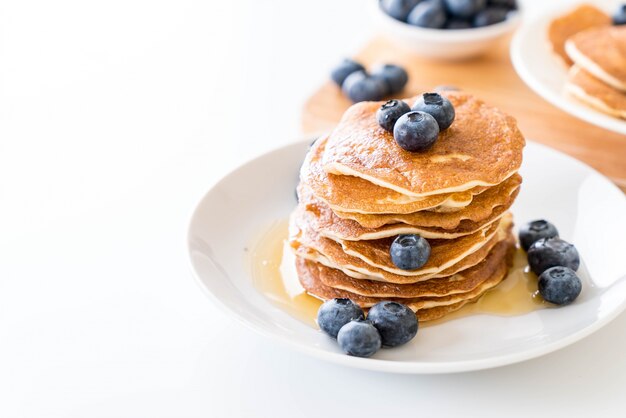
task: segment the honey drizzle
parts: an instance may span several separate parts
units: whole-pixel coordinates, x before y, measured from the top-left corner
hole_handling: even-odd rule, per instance
[[[275,305],[297,319],[313,327],[317,327],[315,320],[322,301],[306,293],[298,281],[295,271],[294,258],[286,242],[288,234],[288,220],[280,220],[272,223],[253,244],[247,260],[255,287]],[[515,254],[512,268],[504,281],[494,288],[488,291],[474,303],[469,303],[459,310],[451,313],[440,319],[426,322],[420,325],[429,326],[472,315],[485,314],[504,316],[520,315],[551,306],[542,299],[537,290],[537,278],[528,268],[525,253],[519,248]]]

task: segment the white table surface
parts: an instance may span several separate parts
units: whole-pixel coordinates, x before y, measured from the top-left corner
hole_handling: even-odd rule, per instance
[[[358,48],[371,33],[361,0],[325,1],[128,1],[88,2],[80,1],[0,2],[0,417],[153,417],[434,416],[526,417],[531,416],[605,417],[622,416],[626,388],[626,314],[586,340],[543,358],[489,371],[443,376],[397,376],[352,370],[323,363],[292,352],[248,331],[215,308],[192,279],[185,244],[187,223],[196,202],[224,173],[263,151],[293,141],[298,131],[300,106],[337,60]],[[528,7],[533,13],[543,2],[531,1]]]

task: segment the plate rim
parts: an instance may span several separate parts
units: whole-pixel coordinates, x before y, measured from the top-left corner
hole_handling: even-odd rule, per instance
[[[282,335],[276,334],[248,320],[212,293],[204,283],[194,264],[193,251],[194,226],[200,216],[204,202],[222,182],[248,166],[277,152],[290,148],[305,148],[316,136],[275,146],[262,153],[243,162],[222,176],[209,188],[196,205],[188,222],[186,240],[189,266],[194,280],[204,293],[223,313],[248,329],[297,352],[335,364],[365,370],[398,374],[428,375],[457,373],[491,369],[515,364],[543,356],[570,345],[587,337],[605,326],[626,310],[626,297],[622,300],[618,307],[605,316],[582,329],[551,343],[519,352],[481,359],[473,360],[439,362],[435,363],[418,361],[397,362],[397,361],[372,358],[361,358],[346,355],[342,353],[329,351],[297,342]],[[527,139],[527,145],[550,151],[566,158],[569,162],[581,166],[602,178],[616,191],[623,194],[619,188],[608,178],[587,164],[565,153],[537,142]]]
[[[549,12],[536,17],[533,20],[523,23],[516,32],[511,42],[510,53],[511,61],[516,72],[525,84],[534,92],[552,105],[569,114],[583,121],[601,128],[626,135],[626,121],[603,113],[591,107],[575,101],[566,97],[561,93],[554,93],[544,85],[524,63],[522,51],[522,45],[527,36],[535,30],[545,31],[549,21],[559,12],[564,12],[575,5],[570,4],[565,6],[561,4],[556,7],[551,8]],[[610,2],[606,0],[600,7]]]

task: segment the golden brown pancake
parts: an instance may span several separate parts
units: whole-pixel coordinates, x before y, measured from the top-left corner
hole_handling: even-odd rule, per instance
[[[492,276],[497,270],[500,263],[515,241],[510,233],[506,239],[498,242],[481,262],[474,266],[450,276],[432,279],[412,284],[395,284],[369,280],[355,279],[338,270],[324,266],[319,266],[319,279],[325,286],[364,296],[382,298],[395,298],[439,297],[459,293],[464,293],[473,290],[488,277]]]
[[[326,147],[327,137],[322,137],[317,140],[308,154],[301,168],[301,181],[309,186],[317,197],[323,200],[334,210],[366,214],[377,213],[409,213],[442,206],[449,209],[458,210],[471,203],[473,196],[483,191],[485,187],[476,187],[467,191],[456,193],[447,193],[423,197],[413,197],[401,194],[394,190],[378,186],[360,177],[329,174],[324,171],[321,164],[322,156]]]
[[[564,60],[568,67],[574,63],[565,51],[565,45],[567,40],[572,36],[589,28],[611,25],[611,18],[601,10],[590,4],[584,4],[579,6],[571,12],[552,21],[549,26],[548,31],[548,38],[552,46],[553,51]]]
[[[590,106],[600,111],[616,117],[626,119],[626,93],[621,92],[606,84],[596,78],[592,75],[577,66],[573,66],[570,71],[568,77],[568,81],[565,88],[568,93]]]
[[[480,263],[497,243],[507,237],[508,232],[512,227],[511,215],[507,216],[498,224],[496,233],[492,233],[485,237],[479,234],[478,241],[476,236],[467,236],[457,248],[448,241],[448,246],[441,243],[446,240],[437,240],[431,244],[431,259],[421,270],[407,271],[401,271],[401,274],[375,266],[360,257],[347,254],[339,243],[324,237],[306,226],[302,227],[299,223],[301,219],[297,212],[292,217],[292,222],[290,226],[290,244],[297,256],[321,263],[327,266],[341,270],[350,277],[402,284],[419,282],[433,278],[449,276]],[[380,260],[374,260],[380,263],[389,259],[388,253],[380,255]],[[434,259],[432,254],[439,254]],[[439,267],[433,267],[440,263]]]
[[[447,96],[455,108],[456,118],[451,127],[440,133],[439,138],[429,150],[421,153],[413,153],[404,150],[397,145],[392,134],[378,125],[375,114],[383,102],[363,102],[355,104],[345,112],[339,124],[329,137],[322,159],[323,167],[326,172],[339,175],[350,175],[362,178],[382,187],[392,189],[407,196],[422,197],[446,193],[466,191],[478,186],[496,186],[517,172],[522,160],[522,151],[525,141],[513,118],[466,93],[446,91],[440,94]]]
[[[493,224],[488,227],[475,233],[452,240],[428,240],[431,247],[431,254],[425,265],[418,269],[412,270],[404,270],[395,266],[391,260],[390,253],[390,247],[394,237],[376,240],[360,241],[340,241],[341,246],[346,254],[359,258],[371,266],[376,267],[395,274],[410,276],[439,272],[453,265],[482,247],[497,233],[498,224]]]
[[[477,285],[467,292],[460,292],[438,297],[408,297],[404,298],[392,297],[370,297],[327,286],[320,278],[320,274],[329,274],[328,267],[300,258],[296,259],[296,268],[300,282],[308,293],[325,300],[335,298],[349,298],[363,307],[370,307],[383,300],[394,300],[407,305],[414,311],[455,304],[467,300],[471,300],[481,295],[501,282],[507,275],[511,251],[505,251],[498,253],[499,259],[483,264],[491,268],[485,268],[481,271],[477,270],[474,274],[481,274]],[[508,241],[508,250],[513,249],[512,245]],[[337,271],[331,274],[343,274]]]
[[[326,203],[316,198],[311,191],[305,184],[301,183],[298,189],[299,202],[306,210],[307,221],[311,227],[325,237],[337,240],[371,240],[395,236],[402,234],[419,234],[427,239],[452,239],[471,234],[500,219],[503,214],[495,212],[483,225],[471,222],[465,224],[461,223],[460,227],[452,230],[434,227],[419,227],[401,223],[386,225],[379,228],[367,228],[350,219],[343,219],[337,216]]]
[[[610,26],[585,30],[568,39],[566,43],[566,51],[571,59],[580,67],[608,85],[622,92],[626,92],[626,26]]]
[[[504,213],[512,204],[517,196],[522,179],[518,174],[514,174],[506,181],[475,196],[471,204],[461,211],[444,213],[429,211],[422,211],[409,214],[363,214],[335,211],[336,216],[346,219],[350,219],[367,228],[378,228],[389,224],[404,223],[410,225],[422,227],[434,227],[452,230],[477,228]]]

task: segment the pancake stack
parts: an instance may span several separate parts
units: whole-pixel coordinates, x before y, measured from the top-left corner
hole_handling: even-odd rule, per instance
[[[607,114],[626,119],[626,25],[618,26],[611,26],[611,17],[595,6],[582,4],[567,14],[552,21],[548,29],[548,38],[554,51],[569,68],[568,78],[565,87],[565,91],[582,102]]]
[[[296,256],[296,268],[300,282],[309,294],[321,299],[350,298],[366,309],[383,300],[397,300],[415,311],[421,321],[437,319],[475,300],[506,277],[515,245],[512,229],[512,217],[508,211],[518,194],[521,181],[518,171],[525,141],[512,118],[464,92],[443,92],[456,109],[456,119],[450,128],[442,132],[432,148],[422,153],[412,153],[399,148],[391,134],[379,126],[375,114],[383,102],[361,102],[347,110],[337,128],[330,134],[317,140],[310,149],[302,167],[298,189],[299,203],[291,217],[289,243]],[[400,234],[418,234],[427,239],[431,247],[430,259],[418,270],[402,270],[394,265],[390,256],[390,244]]]

